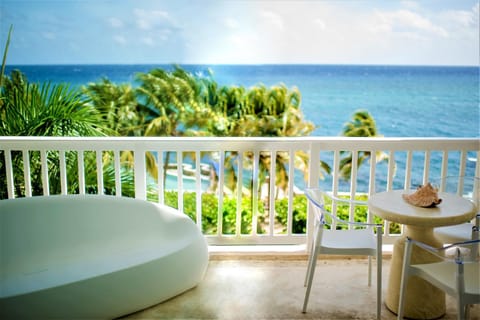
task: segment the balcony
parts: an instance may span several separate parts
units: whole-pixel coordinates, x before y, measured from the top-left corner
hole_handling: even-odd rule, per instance
[[[304,198],[302,190],[306,187],[320,187],[336,195],[352,198],[392,189],[408,189],[440,176],[480,176],[480,146],[477,138],[449,139],[443,138],[236,138],[72,138],[34,137],[0,137],[0,181],[3,198],[72,193],[92,193],[128,196],[171,205],[183,212],[189,212],[210,243],[211,259],[206,278],[198,287],[176,298],[125,318],[216,318],[247,319],[269,318],[314,319],[374,318],[375,288],[366,286],[366,260],[346,258],[328,260],[320,266],[329,277],[316,277],[308,314],[302,314],[300,310],[303,297],[303,279],[306,266],[306,246],[313,230],[310,207],[306,205],[306,214],[297,208],[296,199]],[[384,289],[387,285],[391,245],[402,232],[403,226],[384,220]],[[214,196],[216,210],[214,219],[204,212],[205,193]],[[447,320],[455,316],[455,303],[447,298]],[[358,219],[356,207],[347,208],[347,220]],[[233,219],[225,217],[224,211],[233,204]],[[278,199],[286,203],[283,215],[279,212]],[[249,212],[245,213],[241,203],[247,197]],[[383,319],[395,319],[384,307]],[[370,222],[377,218],[368,213],[362,219]],[[347,158],[351,160],[347,171],[342,171]],[[280,180],[283,169],[289,179]],[[360,166],[360,159],[369,159]],[[176,195],[172,204],[172,189]],[[302,212],[306,218],[300,224]],[[212,189],[212,178],[217,186]],[[282,181],[281,186],[271,181]]]

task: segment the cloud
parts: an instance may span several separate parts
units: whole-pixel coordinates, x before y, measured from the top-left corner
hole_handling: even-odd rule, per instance
[[[479,8],[480,4],[478,3],[472,7],[470,11],[464,10],[451,10],[443,12],[440,17],[444,23],[452,27],[465,28],[476,28],[478,31],[479,21]]]
[[[319,28],[321,30],[325,30],[326,28],[326,24],[324,20],[320,18],[316,18],[313,20],[313,24]]]
[[[433,35],[443,37],[447,37],[449,34],[444,28],[433,24],[430,20],[417,13],[408,10],[402,9],[395,11],[381,11],[377,10],[375,13],[377,24],[373,26],[373,29],[377,31],[387,31],[395,33],[400,33],[420,38],[424,35],[428,36]]]
[[[278,14],[270,11],[263,11],[261,15],[264,20],[269,24],[280,30],[283,30],[284,28],[284,21],[282,17]]]
[[[232,18],[228,18],[224,19],[224,24],[227,28],[232,29],[238,29],[240,26],[239,22],[236,19]]]
[[[122,20],[118,18],[112,17],[108,19],[109,25],[115,28],[119,28],[123,27],[124,24]]]
[[[134,9],[134,15],[136,18],[136,23],[139,28],[145,30],[150,30],[161,27],[165,28],[166,27],[175,27],[178,25],[168,12],[159,10],[147,11],[142,9]]]
[[[121,45],[123,45],[127,44],[127,41],[125,37],[120,35],[115,35],[113,38],[113,40],[117,43]]]
[[[410,1],[406,0],[408,1],[402,1],[400,2],[402,6],[411,10],[418,10],[420,7],[419,3],[414,1]]]

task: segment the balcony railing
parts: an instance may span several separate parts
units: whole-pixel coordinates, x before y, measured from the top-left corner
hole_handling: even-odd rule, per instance
[[[353,198],[362,194],[367,197],[376,192],[393,189],[408,189],[441,176],[480,176],[479,156],[480,152],[479,140],[474,138],[327,138],[319,137],[297,138],[86,138],[44,137],[0,137],[0,189],[2,198],[13,198],[27,196],[76,193],[81,194],[92,193],[128,196],[172,205],[184,212],[189,211],[211,244],[304,244],[313,229],[309,206],[297,208],[296,198],[301,199],[304,187],[320,187],[334,194]],[[388,221],[384,221],[384,243],[391,243],[401,231],[401,226],[397,229]],[[206,209],[212,209],[204,196],[208,194],[213,197],[216,217],[206,216]],[[354,206],[348,209],[348,220],[358,219]],[[224,211],[233,204],[234,217],[225,217]],[[216,225],[207,230],[204,225],[208,218]],[[300,218],[305,207],[308,211],[303,226]],[[280,212],[279,201],[283,201],[285,212]],[[374,218],[368,213],[365,219],[371,222]],[[460,183],[458,192],[463,193],[464,186]],[[362,159],[368,160],[360,165]]]

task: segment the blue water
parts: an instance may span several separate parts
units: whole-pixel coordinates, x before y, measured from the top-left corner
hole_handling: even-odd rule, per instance
[[[214,79],[221,85],[241,85],[245,87],[263,84],[267,87],[283,83],[288,87],[297,86],[302,95],[302,108],[307,120],[312,121],[318,128],[313,132],[313,136],[340,136],[343,126],[357,109],[367,109],[375,119],[379,133],[386,137],[480,137],[479,67],[393,66],[339,65],[183,65],[186,70],[204,77],[211,69]],[[172,65],[45,65],[39,66],[30,65],[26,66],[7,66],[6,73],[13,69],[20,69],[31,82],[39,82],[50,81],[54,83],[65,82],[77,87],[98,81],[105,77],[116,83],[131,83],[136,86],[135,75],[139,72],[147,72],[156,67],[172,70]],[[433,174],[439,174],[439,165],[433,156]],[[404,163],[403,159],[396,159],[400,168]],[[469,166],[466,170],[473,170],[474,166]]]
[[[213,77],[220,85],[242,85],[246,87],[261,84],[268,86],[284,83],[288,87],[298,87],[302,95],[302,108],[307,119],[318,126],[312,135],[319,136],[337,136],[341,134],[343,126],[357,109],[367,109],[376,121],[379,133],[387,137],[480,137],[479,74],[479,67],[388,66],[314,65],[184,65],[185,69],[199,75],[206,75],[209,69],[213,71]],[[171,65],[45,65],[38,66],[7,66],[7,74],[14,68],[20,69],[31,82],[50,81],[54,83],[66,82],[74,86],[79,86],[98,81],[105,77],[116,83],[131,83],[135,85],[135,75],[139,72],[147,72],[156,67],[171,69]]]

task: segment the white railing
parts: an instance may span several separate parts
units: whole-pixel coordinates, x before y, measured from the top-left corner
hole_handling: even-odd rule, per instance
[[[192,217],[203,230],[211,244],[302,244],[311,233],[312,224],[301,225],[300,217],[302,208],[296,209],[295,199],[305,187],[321,187],[337,195],[355,196],[361,194],[369,195],[379,191],[394,189],[407,189],[435,178],[448,175],[469,176],[480,176],[480,153],[479,140],[474,138],[342,138],[338,137],[280,138],[81,138],[49,137],[0,137],[0,180],[3,199],[27,196],[75,193],[83,194],[88,193],[126,195],[172,205],[185,212],[190,210]],[[208,183],[214,175],[218,176],[217,192],[213,192],[217,217],[206,216],[205,208],[209,209],[204,197],[209,187]],[[384,243],[392,243],[396,235],[389,221],[385,221]],[[344,159],[351,154],[350,179],[341,179]],[[226,203],[236,206],[234,219],[223,217]],[[244,192],[230,192],[227,186],[229,178],[236,176],[236,190],[247,190]],[[286,212],[281,220],[276,198],[284,198]],[[282,178],[280,169],[284,169],[288,178],[281,187],[269,182]],[[169,197],[171,189],[178,191],[176,204]],[[207,218],[216,224],[207,231],[204,226]],[[207,163],[213,159],[218,168],[211,172]],[[321,170],[321,162],[331,167],[331,174]],[[248,213],[241,204],[249,193]],[[370,161],[359,166],[358,161],[366,155]],[[350,207],[349,220],[355,219],[355,208]],[[304,168],[298,165],[300,159],[308,159]],[[186,196],[194,198],[189,202],[184,201]],[[134,173],[129,175],[123,173],[129,170]],[[373,221],[369,214],[366,219]],[[225,231],[228,223],[229,231]]]

